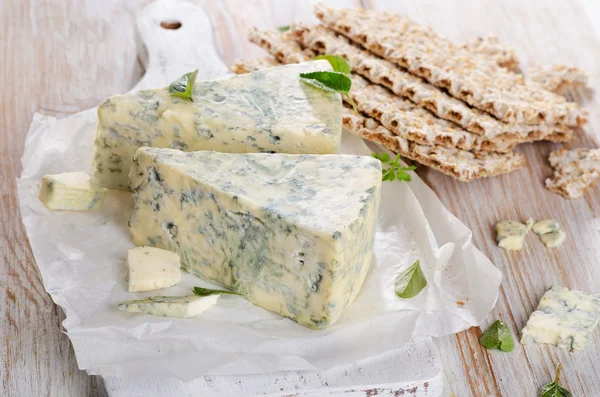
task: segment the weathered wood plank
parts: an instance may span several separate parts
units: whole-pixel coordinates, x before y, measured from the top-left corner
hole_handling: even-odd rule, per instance
[[[0,335],[8,335],[0,345],[0,395],[81,395],[98,396],[104,394],[101,381],[78,370],[68,339],[60,330],[63,315],[44,291],[18,216],[14,178],[20,172],[19,161],[25,136],[34,111],[68,114],[94,106],[106,96],[128,90],[141,76],[134,43],[133,15],[146,1],[126,2],[122,0],[79,2],[70,0],[17,2],[0,0],[0,35],[4,44],[0,47],[0,59],[7,60],[0,69],[0,80],[3,88],[0,100],[0,251]],[[543,179],[548,176],[547,154],[559,145],[537,144],[522,147],[530,162],[526,169],[510,175],[465,185],[421,167],[418,174],[435,190],[447,207],[472,229],[475,244],[487,254],[502,271],[505,278],[497,306],[489,318],[504,318],[516,336],[546,287],[553,283],[595,292],[600,291],[600,187],[595,187],[581,200],[569,201],[543,189]],[[561,62],[572,63],[592,72],[591,85],[599,92],[600,77],[596,72],[600,45],[582,6],[577,2],[554,0],[551,8],[544,0],[520,1],[440,1],[398,2],[386,0],[361,1],[364,6],[403,12],[458,41],[493,32],[516,48],[523,64]],[[446,369],[448,393],[460,396],[505,395],[533,395],[539,386],[549,380],[559,360],[565,366],[563,381],[575,395],[589,396],[600,395],[600,380],[592,374],[600,373],[600,334],[596,332],[587,352],[572,354],[548,346],[517,347],[513,353],[490,352],[479,346],[480,329],[472,329],[457,335],[438,339],[437,344]],[[229,63],[238,57],[258,55],[264,52],[245,41],[245,30],[251,25],[277,27],[295,20],[310,20],[311,12],[307,2],[286,2],[263,0],[252,2],[229,1],[198,1],[211,16],[222,56]],[[548,251],[534,235],[528,236],[526,249],[521,253],[507,253],[495,246],[492,225],[502,218],[556,217],[570,237],[561,248]],[[579,90],[574,97],[591,109],[592,121],[573,143],[573,147],[598,145],[592,136],[600,131],[598,100]],[[359,2],[338,0],[332,5],[341,6]]]

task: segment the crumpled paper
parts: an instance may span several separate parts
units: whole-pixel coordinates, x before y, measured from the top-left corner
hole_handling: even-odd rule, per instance
[[[95,111],[91,110],[62,119],[57,119],[36,114],[26,140],[22,176],[18,181],[19,201],[24,224],[46,289],[67,314],[64,326],[74,346],[79,366],[92,374],[111,375],[171,375],[183,380],[190,380],[205,374],[245,374],[292,370],[321,370],[371,357],[404,345],[415,335],[441,336],[455,333],[480,323],[487,315],[496,301],[501,274],[487,258],[471,244],[471,231],[443,207],[434,193],[415,175],[412,182],[384,182],[372,267],[358,298],[337,324],[326,330],[310,330],[235,296],[222,296],[216,306],[193,319],[174,319],[119,312],[116,306],[118,302],[150,296],[157,292],[129,293],[126,288],[123,261],[131,244],[127,224],[132,211],[131,193],[110,191],[101,210],[88,212],[48,211],[38,199],[40,180],[44,174],[82,170],[91,172],[92,145],[95,123]],[[429,283],[427,288],[413,299],[400,299],[395,295],[393,286],[396,276],[418,258]],[[161,295],[188,295],[194,285],[211,286],[186,272],[181,285],[160,291]],[[346,133],[343,138],[343,152],[368,155],[378,147],[370,148],[359,138]]]
[[[235,296],[221,296],[216,306],[192,319],[174,319],[119,312],[117,302],[155,295],[189,295],[193,286],[211,285],[185,272],[181,285],[157,292],[129,293],[126,288],[123,262],[131,245],[127,224],[133,205],[130,192],[110,191],[101,210],[89,212],[48,211],[38,199],[40,180],[46,174],[74,171],[91,172],[92,145],[96,121],[96,109],[91,109],[62,119],[36,114],[27,136],[22,161],[23,171],[18,183],[19,202],[23,220],[46,290],[67,315],[63,325],[72,341],[79,367],[91,374],[127,377],[174,377],[181,381],[190,381],[206,375],[256,374],[295,370],[326,370],[356,362],[366,363],[374,357],[393,350],[398,355],[408,355],[415,368],[428,368],[416,374],[400,368],[388,382],[397,382],[440,377],[428,336],[442,336],[458,332],[482,322],[495,304],[501,279],[500,271],[471,243],[471,231],[443,207],[436,195],[414,174],[412,182],[384,182],[383,186],[372,268],[357,299],[337,324],[326,330],[315,331],[278,316]],[[188,3],[164,0],[150,4],[139,14],[137,28],[148,51],[146,75],[133,90],[162,86],[196,67],[200,70],[199,80],[227,76],[227,70],[214,50],[210,21],[201,9]],[[429,286],[413,299],[403,300],[394,295],[395,276],[419,258]],[[370,147],[358,137],[345,133],[342,152],[367,155],[383,149],[374,145]],[[169,18],[183,22],[180,30],[164,32],[157,22]]]

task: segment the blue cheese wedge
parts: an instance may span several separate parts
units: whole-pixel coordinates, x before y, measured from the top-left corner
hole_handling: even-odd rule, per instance
[[[571,350],[584,350],[590,336],[600,321],[600,294],[594,295],[553,285],[543,296],[536,311],[532,313],[522,333],[521,343],[525,345],[534,343],[551,344]]]
[[[498,246],[507,250],[521,250],[523,247],[525,237],[529,231],[533,226],[533,219],[529,218],[525,224],[511,220],[507,220],[497,223],[495,227],[496,229]]]
[[[68,210],[72,211],[91,210],[96,210],[100,208],[106,194],[106,190],[93,181],[88,174],[81,172],[71,172],[53,175],[47,175],[43,177],[39,194],[39,198],[46,207],[52,210]]]
[[[193,89],[193,101],[169,95],[168,88],[139,91],[135,93],[111,97],[99,107],[97,128],[94,146],[94,174],[104,187],[125,190],[129,190],[128,175],[131,161],[137,149],[143,147],[173,148],[185,151],[208,150],[235,153],[266,152],[270,153],[321,154],[337,153],[340,144],[342,103],[339,93],[316,88],[301,81],[300,73],[323,70],[332,70],[328,61],[320,60],[311,62],[276,67],[217,81],[197,81]]]
[[[130,227],[134,244],[165,248],[179,253],[184,269],[206,280],[220,284],[242,295],[255,304],[312,328],[324,328],[334,323],[359,293],[371,262],[381,184],[381,162],[370,157],[350,155],[228,154],[207,151],[187,153],[169,149],[141,148],[137,153],[130,173],[135,205]]]
[[[129,250],[126,265],[126,277],[129,291],[133,292],[148,291],[171,287],[179,284],[181,280],[180,259],[177,253],[166,250],[153,247],[137,247]]]
[[[142,313],[157,316],[181,318],[186,318],[195,316],[201,313],[215,305],[218,299],[219,295],[214,295],[203,297],[193,295],[180,297],[160,296],[156,296],[140,300],[134,300],[121,303],[118,306],[119,310],[134,313]]]

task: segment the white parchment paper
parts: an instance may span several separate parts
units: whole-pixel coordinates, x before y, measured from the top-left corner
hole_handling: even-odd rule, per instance
[[[489,260],[472,245],[470,230],[445,209],[433,192],[415,175],[410,183],[384,182],[375,246],[375,259],[362,291],[353,305],[335,326],[323,331],[310,330],[237,297],[223,295],[216,306],[193,319],[172,319],[117,311],[116,302],[150,296],[158,293],[130,293],[126,290],[123,261],[131,244],[127,224],[132,211],[131,193],[110,191],[101,210],[92,212],[50,212],[38,199],[40,180],[46,174],[81,170],[91,172],[92,146],[97,112],[93,109],[62,119],[57,119],[36,114],[26,139],[22,175],[18,182],[19,202],[23,220],[45,288],[67,315],[64,326],[73,344],[79,367],[94,375],[115,376],[177,377],[180,381],[189,381],[205,375],[253,374],[295,370],[324,370],[369,359],[384,352],[412,351],[410,362],[431,372],[403,370],[395,380],[409,381],[439,374],[427,336],[440,336],[455,333],[480,323],[487,315],[496,301],[501,275]],[[162,1],[147,6],[138,19],[138,27],[148,52],[147,72],[136,90],[164,85],[188,71],[199,67],[201,78],[207,79],[225,75],[226,69],[213,49],[210,22],[201,9],[184,2]],[[402,300],[394,295],[393,285],[396,275],[419,258],[430,285],[414,299]],[[185,272],[181,285],[160,291],[161,295],[188,295],[194,285],[209,285]],[[368,155],[378,147],[369,148],[360,138],[347,134],[343,137],[343,152]],[[158,22],[166,18],[183,21],[183,27],[175,31],[160,30]],[[178,54],[183,45],[185,58]]]
[[[214,308],[193,319],[172,319],[118,312],[116,302],[149,296],[154,293],[128,293],[125,287],[123,260],[131,246],[127,225],[132,209],[131,194],[110,190],[102,210],[91,212],[48,211],[38,199],[39,181],[44,174],[80,170],[91,171],[92,144],[95,122],[95,111],[88,111],[63,119],[36,115],[26,140],[22,177],[18,180],[20,206],[24,222],[46,289],[68,315],[64,325],[74,346],[79,366],[92,374],[115,375],[173,375],[185,381],[206,374],[259,373],[286,370],[325,369],[366,358],[405,345],[413,335],[440,336],[458,332],[481,322],[494,305],[501,277],[499,272],[485,256],[472,245],[470,231],[443,207],[433,192],[416,175],[410,183],[384,182],[375,246],[375,261],[359,297],[339,322],[330,329],[319,331],[310,330],[252,304],[238,297],[222,296]],[[402,300],[394,295],[393,285],[396,275],[419,258],[430,285],[414,299]],[[359,138],[346,133],[343,140],[343,152],[368,155],[373,151]],[[180,286],[160,291],[162,295],[188,294],[194,285],[209,285],[186,273]]]

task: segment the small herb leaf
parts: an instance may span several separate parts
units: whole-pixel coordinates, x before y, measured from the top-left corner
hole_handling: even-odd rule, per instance
[[[327,60],[331,65],[334,71],[345,74],[350,74],[351,70],[350,66],[345,58],[338,55],[332,55],[327,54],[323,55],[320,55],[314,58],[314,60]]]
[[[562,369],[562,363],[557,368],[553,382],[547,384],[541,387],[538,394],[539,397],[571,397],[572,395],[568,390],[561,386],[558,382],[560,373]]]
[[[171,95],[179,97],[193,101],[192,90],[198,74],[198,69],[193,72],[187,73],[169,85],[169,92]]]
[[[427,281],[420,267],[420,262],[418,259],[416,262],[403,272],[396,277],[395,284],[395,292],[398,297],[406,299],[412,298],[421,292],[427,286]]]
[[[285,32],[289,30],[290,30],[290,26],[288,25],[284,25],[286,26],[282,26],[277,29],[281,32]]]
[[[382,163],[391,166],[388,168],[382,168],[382,180],[385,181],[395,181],[393,180],[407,181],[407,182],[411,181],[411,176],[405,171],[412,171],[417,168],[414,166],[407,166],[405,167],[399,164],[400,155],[397,155],[393,161],[390,161],[389,155],[385,152],[381,154],[376,153],[372,153],[373,157],[381,161]]]
[[[210,289],[198,287],[194,287],[193,290],[194,294],[198,296],[203,296],[201,297],[219,294],[229,294],[243,296],[240,294],[232,291],[226,290],[220,290]]]
[[[508,326],[500,320],[496,320],[483,334],[480,340],[481,345],[489,349],[497,349],[506,352],[511,352],[514,348],[514,342]]]
[[[315,72],[301,73],[300,76],[304,82],[326,90],[336,91],[344,94],[348,94],[351,87],[351,80],[347,75],[338,72],[322,71],[317,71]]]

